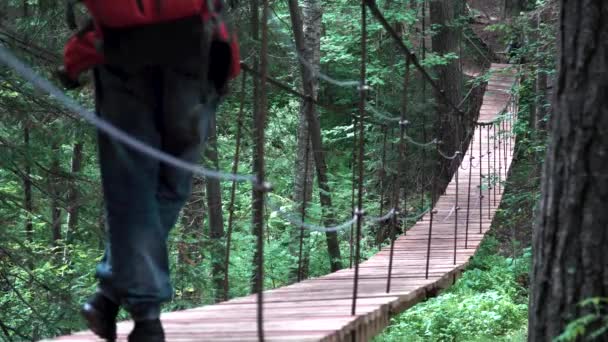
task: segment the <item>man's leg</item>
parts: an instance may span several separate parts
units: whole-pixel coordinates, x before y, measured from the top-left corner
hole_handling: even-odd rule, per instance
[[[201,84],[194,74],[181,72],[188,66],[163,68],[162,109],[159,121],[159,129],[161,133],[161,143],[163,151],[167,152],[187,162],[195,163],[199,162],[201,151],[201,143],[205,138],[209,118],[214,114],[217,103],[215,99],[210,105],[200,106],[200,94]],[[162,239],[166,242],[171,228],[175,225],[178,215],[191,193],[192,173],[160,162],[156,193],[161,225],[163,234]],[[150,336],[158,336],[158,332],[162,332],[162,327],[159,320],[149,320],[142,322],[137,322],[134,329],[129,336],[130,341],[151,341]],[[161,268],[168,271],[168,260],[166,255],[157,254],[155,261]]]
[[[162,144],[163,150],[183,160],[196,164],[200,162],[205,141],[208,137],[210,126],[213,122],[219,98],[214,94],[210,94],[206,104],[201,106],[201,81],[198,76],[200,69],[200,62],[196,60],[179,66],[167,67],[164,73],[163,115],[161,119]],[[166,230],[167,235],[176,222],[180,211],[191,194],[192,176],[191,172],[180,169],[161,163],[157,193],[162,225]]]
[[[171,291],[167,261],[167,250],[164,230],[160,219],[158,203],[156,199],[156,189],[158,184],[159,164],[158,160],[131,149],[100,133],[99,142],[99,153],[107,219],[108,235],[104,260],[98,265],[97,272],[100,291],[110,298],[120,301],[136,320],[157,319],[160,313],[160,302],[171,297]],[[133,137],[153,147],[161,148],[161,137],[158,128],[161,76],[158,70],[149,69],[133,72],[107,67],[99,67],[99,82],[101,89],[99,100],[100,115],[113,124]]]

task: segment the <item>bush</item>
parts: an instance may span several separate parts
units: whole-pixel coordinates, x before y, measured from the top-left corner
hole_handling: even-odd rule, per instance
[[[530,252],[526,251],[522,257],[515,260],[494,254],[498,243],[493,239],[488,237],[467,270],[454,286],[439,296],[417,305],[400,315],[392,319],[391,325],[374,341],[479,341],[503,337],[505,341],[520,341],[525,334],[522,330],[527,320],[527,290],[524,286],[530,263]]]

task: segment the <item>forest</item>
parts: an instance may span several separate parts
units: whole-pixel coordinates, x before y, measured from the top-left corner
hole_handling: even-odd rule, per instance
[[[241,72],[226,85],[226,92],[209,124],[204,145],[197,155],[191,193],[168,235],[167,248],[173,295],[161,308],[165,313],[206,306],[354,268],[386,248],[428,214],[433,218],[434,206],[470,161],[462,156],[473,141],[480,111],[496,64],[505,65],[517,80],[508,92],[517,112],[500,111],[500,127],[512,124],[513,160],[506,180],[488,171],[477,190],[504,191],[484,239],[452,285],[402,312],[395,312],[373,341],[608,341],[608,255],[603,250],[608,242],[607,184],[608,114],[608,3],[602,0],[271,0],[228,0],[222,18],[238,38]],[[83,86],[67,90],[61,76],[65,43],[88,21],[87,8],[70,0],[0,0],[0,341],[38,341],[86,330],[88,325],[80,318],[81,306],[97,289],[96,269],[105,252],[108,222],[100,164],[101,136],[92,121],[76,109],[99,112],[98,71],[85,71],[78,81]],[[67,95],[65,100],[35,85],[9,62],[11,55]],[[147,171],[134,162],[134,171],[144,179]],[[120,310],[118,321],[131,319],[128,311]]]

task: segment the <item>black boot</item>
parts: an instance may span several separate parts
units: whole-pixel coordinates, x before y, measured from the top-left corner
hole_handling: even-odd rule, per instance
[[[162,327],[161,321],[158,319],[151,320],[136,321],[134,328],[128,337],[128,342],[164,342],[165,340],[164,331]]]
[[[100,293],[97,293],[83,305],[81,312],[82,315],[85,319],[90,330],[100,337],[108,341],[112,342],[116,340],[116,319],[119,309],[119,305],[111,301],[111,300]]]

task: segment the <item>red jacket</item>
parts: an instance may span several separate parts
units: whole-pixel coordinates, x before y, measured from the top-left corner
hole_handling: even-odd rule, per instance
[[[199,12],[204,22],[208,22],[212,16],[204,5],[201,10],[200,0],[183,0],[172,3],[171,9],[162,9],[162,16],[160,11],[148,10],[146,15],[136,9],[124,11],[124,3],[130,3],[135,6],[136,1],[122,2],[126,0],[105,0],[101,2],[94,0],[83,0],[95,22],[95,29],[81,34],[76,34],[69,39],[64,50],[64,68],[69,78],[76,80],[81,73],[97,65],[104,63],[105,59],[103,53],[98,48],[103,40],[103,32],[100,26],[109,27],[143,26],[160,22],[173,20],[193,15],[193,11]],[[231,36],[224,21],[218,21],[213,36],[214,40],[230,44],[231,54],[229,63],[230,69],[228,73],[230,79],[234,78],[240,73],[240,54],[236,34]],[[144,5],[149,9],[153,9],[158,0],[142,0]]]

